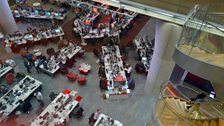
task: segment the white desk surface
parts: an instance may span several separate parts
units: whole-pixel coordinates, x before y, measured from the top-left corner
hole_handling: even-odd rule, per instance
[[[141,44],[141,40],[136,40],[138,39],[134,40],[134,44],[136,45],[137,50],[141,51],[140,52],[140,57],[143,59],[141,61],[144,65],[146,71],[148,71],[150,64],[147,59],[147,58],[151,58],[150,57],[146,57],[146,49],[147,51],[150,47],[144,38],[143,39],[143,43],[145,43],[145,44],[144,48]]]
[[[19,100],[25,101],[36,89],[42,85],[42,82],[39,81],[35,79],[28,75],[17,84],[12,88],[4,95],[0,98],[0,103],[1,103],[7,107],[3,110],[0,110],[0,113],[3,115],[0,117],[0,121],[1,121],[7,118],[8,114],[9,115],[20,105]],[[30,79],[29,81],[27,80],[25,84],[24,81],[25,80],[28,78]]]
[[[24,33],[24,35],[20,36],[16,35],[11,37],[6,37],[6,40],[4,42],[6,43],[6,47],[11,47],[12,45],[12,43],[9,43],[9,40],[12,41],[18,45],[25,44],[28,42],[36,42],[43,39],[47,39],[56,37],[61,36],[65,35],[64,34],[64,33],[61,27],[57,27],[59,28],[51,29],[46,30],[48,31],[44,31],[38,32],[38,33],[35,38],[32,34]],[[57,29],[61,32],[57,33],[54,33],[53,35],[52,30],[54,30]]]
[[[123,126],[123,124],[117,120],[115,120],[108,116],[104,114],[100,114],[97,120],[93,126]],[[114,120],[114,124],[110,124],[110,123],[111,122],[107,121],[109,117],[110,120]]]
[[[55,124],[59,124],[64,122],[68,117],[69,115],[79,102],[74,99],[77,97],[77,92],[75,91],[71,91],[70,94],[66,94],[60,93],[45,109],[35,120],[31,122],[31,126],[46,126],[44,125],[48,124],[48,126],[55,126]],[[41,118],[47,115],[45,114],[49,114],[46,118],[46,119]],[[57,117],[54,116],[57,115]]]
[[[13,69],[11,66],[5,66],[7,67],[0,68],[0,78],[4,76],[6,74]]]
[[[62,62],[65,63],[67,59],[65,58],[68,57],[70,59],[78,53],[82,48],[79,46],[68,46],[66,47],[65,47],[59,50],[60,54],[61,57],[65,57],[64,61]],[[52,63],[53,69],[45,69],[42,63],[40,66],[40,68],[46,72],[52,75],[56,73],[59,69],[60,68],[59,65],[60,60],[59,60],[60,58],[55,59],[55,58],[53,55],[50,59],[52,60],[50,61],[55,63]],[[51,63],[48,63],[48,67],[49,65]]]
[[[122,85],[121,88],[125,90],[129,89],[128,88],[127,80],[126,77],[123,65],[123,62],[121,58],[120,51],[118,46],[114,46],[116,50],[114,52],[110,51],[110,49],[108,47],[104,46],[102,46],[102,50],[104,58],[104,62],[106,77],[108,81],[108,87],[107,85],[108,91],[108,93],[111,94],[117,94],[121,93],[118,91],[114,91],[116,90],[114,85],[115,81],[114,83],[114,77],[119,74],[123,77],[125,81],[125,85]],[[117,73],[115,74],[113,69],[115,65],[117,65],[119,69],[119,73]],[[116,60],[116,63],[112,62],[111,61],[112,57],[113,57],[111,53],[115,53],[116,59],[114,58],[112,59]],[[128,90],[127,93],[130,93]]]
[[[61,49],[60,52],[64,54],[65,55],[70,59],[78,53],[82,48],[79,46],[74,47],[70,46],[68,46],[66,47]]]
[[[13,15],[14,13],[15,17],[19,18],[20,17],[29,18],[44,19],[52,19],[63,20],[65,18],[65,14],[59,16],[59,15],[56,14],[59,12],[54,11],[49,13],[52,15],[48,16],[50,15],[44,15],[36,14],[35,12],[31,12],[24,9],[20,10],[16,9],[13,11]],[[50,11],[46,11],[44,12],[48,12]]]

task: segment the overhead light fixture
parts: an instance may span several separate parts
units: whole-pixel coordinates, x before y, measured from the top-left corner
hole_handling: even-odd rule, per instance
[[[116,0],[109,0],[117,3],[120,3],[120,1]]]

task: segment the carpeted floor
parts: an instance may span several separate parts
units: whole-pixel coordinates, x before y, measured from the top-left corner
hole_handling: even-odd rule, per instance
[[[133,29],[128,32],[125,36],[121,36],[120,39],[120,45],[129,45],[127,44],[132,43],[133,40],[137,35],[149,19],[149,17],[148,16],[138,15],[133,21]],[[81,46],[81,39],[79,37],[75,37],[73,33],[73,27],[74,18],[62,25],[63,30],[65,34],[64,38],[68,40],[72,40],[76,42],[77,44]],[[87,46],[82,46],[85,50],[90,52],[91,51],[96,48],[96,49],[100,49],[102,45],[106,44],[100,40],[101,39],[95,41],[100,41],[95,44],[88,42]]]

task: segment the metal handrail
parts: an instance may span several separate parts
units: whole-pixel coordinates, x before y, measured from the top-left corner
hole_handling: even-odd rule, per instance
[[[190,120],[192,118],[186,117],[185,117],[182,115],[178,113],[173,110],[172,109],[168,104],[166,104],[167,106],[172,112],[185,121],[192,123]],[[167,87],[165,86],[172,83],[168,81],[167,83],[167,81],[163,83],[160,88],[160,93],[163,99],[164,99],[169,96],[165,96],[164,93],[165,89],[164,91],[165,88],[163,87]],[[210,101],[207,100],[209,99],[205,99],[205,102],[210,104],[208,105],[211,106],[217,113],[218,111],[218,113],[223,115],[223,113],[219,111],[219,110],[212,105],[211,105]],[[202,102],[192,102],[177,96],[178,97],[173,96],[171,97],[177,98],[181,100],[185,101],[192,104],[193,103],[204,103]],[[174,86],[182,86],[192,90],[193,91],[198,94],[201,93],[185,85],[182,85],[178,84]],[[208,117],[207,121],[208,120],[212,119]],[[216,99],[214,99],[217,101],[220,101]],[[165,99],[164,102],[166,102]]]

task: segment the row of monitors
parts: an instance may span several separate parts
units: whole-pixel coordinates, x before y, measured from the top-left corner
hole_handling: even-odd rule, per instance
[[[51,12],[47,11],[43,11],[37,10],[35,8],[34,13],[39,14],[50,16],[51,16]],[[55,13],[55,16],[62,16],[62,13]]]

